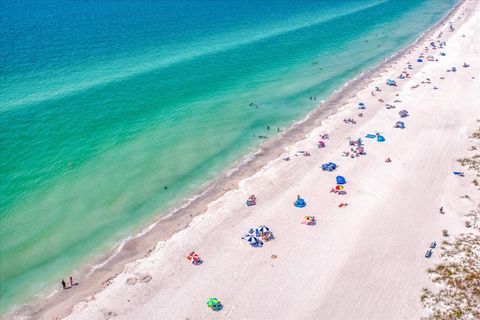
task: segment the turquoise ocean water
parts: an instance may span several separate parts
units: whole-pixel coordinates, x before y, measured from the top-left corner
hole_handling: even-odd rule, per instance
[[[442,17],[454,4],[456,0],[426,0],[220,1],[125,1],[5,0],[0,3],[0,196],[0,296],[2,313],[55,285],[74,270],[182,199],[195,194],[200,186],[260,144],[257,135],[275,136],[277,127],[283,128],[300,119],[347,81],[413,41],[422,32]]]

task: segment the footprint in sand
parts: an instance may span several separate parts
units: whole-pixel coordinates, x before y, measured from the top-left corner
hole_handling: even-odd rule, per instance
[[[126,284],[129,285],[135,285],[137,283],[138,279],[136,278],[129,278],[126,280]]]
[[[104,317],[105,319],[109,319],[117,316],[118,314],[112,311],[105,311],[104,313]]]

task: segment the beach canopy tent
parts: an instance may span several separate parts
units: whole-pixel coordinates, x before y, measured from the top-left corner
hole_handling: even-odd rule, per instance
[[[395,80],[388,79],[386,83],[387,85],[391,86],[395,86],[397,85]]]
[[[377,135],[377,142],[384,142],[385,140],[385,138],[381,135]]]
[[[332,171],[336,169],[337,165],[335,163],[331,162],[324,164],[322,164],[322,169],[325,171]]]
[[[269,228],[266,226],[260,226],[258,229],[259,231],[263,233],[267,233],[269,232]]]
[[[302,208],[306,206],[306,202],[303,200],[305,199],[299,198],[295,201],[295,204],[294,202],[295,207],[300,208]]]
[[[395,128],[399,128],[404,129],[405,127],[405,126],[404,122],[400,121],[397,121],[395,125]]]
[[[342,176],[337,176],[336,179],[337,184],[340,185],[344,184],[346,183],[346,179]]]
[[[417,62],[421,63],[422,61],[423,63],[423,60],[419,58],[418,60],[417,58]]]
[[[408,111],[406,110],[401,110],[399,113],[399,114],[402,118],[406,118],[405,117],[409,116]]]

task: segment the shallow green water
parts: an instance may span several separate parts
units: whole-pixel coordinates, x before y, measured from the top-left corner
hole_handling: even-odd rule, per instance
[[[129,1],[71,2],[53,0],[40,3],[29,1],[2,1],[0,112],[1,227],[0,232],[0,293],[2,312],[57,283],[84,262],[103,251],[181,199],[195,194],[200,186],[259,144],[258,134],[273,137],[277,127],[284,128],[310,111],[336,88],[411,42],[423,31],[442,17],[453,4],[455,0],[409,1],[270,1],[252,2]]]

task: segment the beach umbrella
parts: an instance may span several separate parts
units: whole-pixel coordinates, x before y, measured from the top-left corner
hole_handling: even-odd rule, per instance
[[[258,229],[260,232],[265,233],[269,232],[269,228],[265,226],[260,226]]]
[[[300,198],[298,199],[297,199],[295,203],[294,202],[295,207],[302,208],[306,206],[306,201],[305,203],[304,199]]]
[[[346,179],[342,176],[337,176],[336,179],[337,184],[339,185],[344,184],[346,183]]]
[[[210,308],[214,309],[218,308],[219,304],[220,306],[220,301],[216,298],[209,298],[207,302],[207,306]]]
[[[389,79],[387,81],[387,85],[392,86],[396,86],[396,81]]]
[[[344,189],[344,187],[340,185],[339,185],[334,188],[339,191],[340,191]]]
[[[258,240],[255,236],[251,235],[248,236],[244,239],[251,244],[254,244],[258,242]]]
[[[197,255],[199,254],[194,254],[188,257],[191,259],[189,259],[193,264],[197,264],[200,260],[199,256]]]

